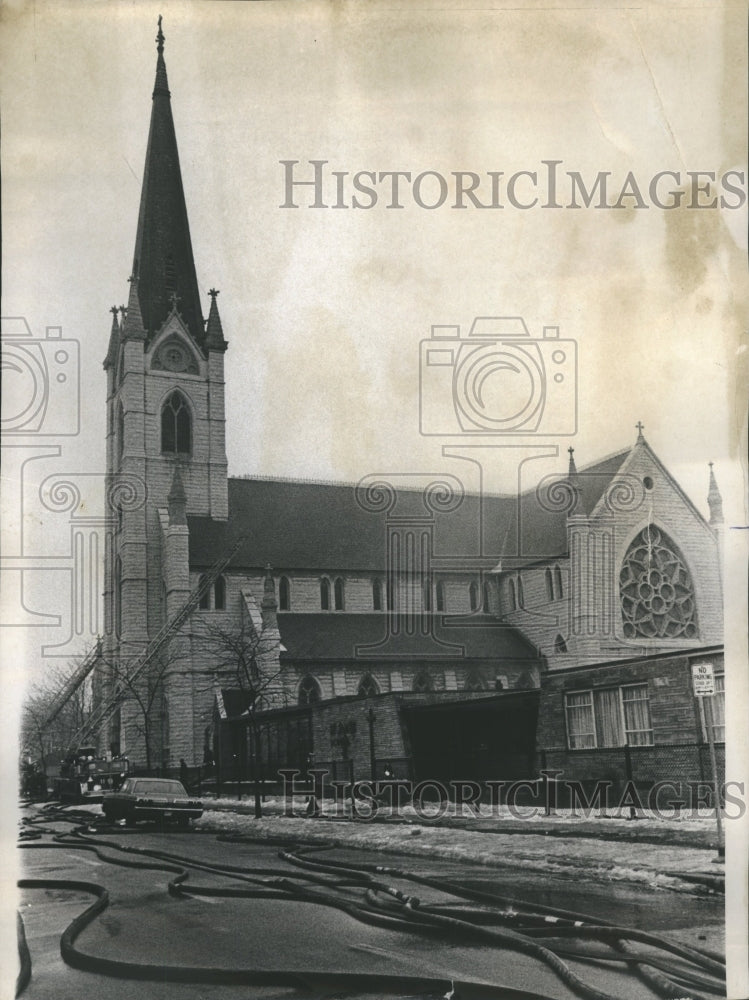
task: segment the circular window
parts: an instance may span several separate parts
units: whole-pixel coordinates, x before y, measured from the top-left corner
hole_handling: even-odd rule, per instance
[[[652,478],[646,475],[643,479],[643,484],[645,489],[649,491],[653,489],[654,484]]]

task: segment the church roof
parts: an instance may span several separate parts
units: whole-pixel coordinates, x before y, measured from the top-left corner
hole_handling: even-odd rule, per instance
[[[191,567],[208,567],[240,538],[245,538],[231,561],[229,569],[263,569],[269,562],[276,573],[294,570],[385,571],[387,564],[388,513],[365,509],[355,485],[272,479],[228,479],[229,518],[219,522],[206,517],[189,516]],[[543,487],[517,496],[466,494],[453,510],[437,510],[433,515],[433,556],[436,561],[453,558],[456,571],[476,569],[490,560],[502,561],[505,568],[565,555],[567,548],[566,518],[571,506],[566,474],[546,482]],[[626,449],[578,472],[577,489],[581,492],[584,510],[592,511],[629,453]],[[428,514],[420,491],[399,490],[390,517]],[[480,527],[483,522],[483,546]],[[485,558],[477,562],[479,552]],[[561,486],[557,495],[554,484]]]
[[[361,647],[372,646],[372,662],[381,664],[385,658],[401,656],[410,660],[423,658],[436,663],[442,657],[454,663],[456,659],[475,660],[539,660],[538,651],[515,628],[498,623],[496,618],[484,615],[472,615],[469,624],[458,624],[469,619],[459,619],[454,616],[434,616],[434,637],[405,634],[405,616],[396,617],[400,627],[398,636],[392,638],[386,647],[378,645],[385,639],[389,615],[385,613],[301,613],[283,612],[277,617],[282,643],[286,650],[281,655],[281,661],[326,663],[357,660],[358,665],[367,664],[367,654]]]
[[[133,266],[133,277],[137,282],[137,293],[143,327],[148,339],[157,333],[175,305],[193,338],[202,346],[204,339],[204,325],[192,248],[164,58],[164,39],[159,18],[159,32],[157,38],[157,65],[148,143],[144,170]]]

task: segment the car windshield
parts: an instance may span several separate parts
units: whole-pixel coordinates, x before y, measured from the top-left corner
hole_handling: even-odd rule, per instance
[[[158,795],[186,797],[186,793],[180,782],[169,780],[149,780],[145,779],[134,782],[131,790],[140,795],[146,794],[151,795]]]

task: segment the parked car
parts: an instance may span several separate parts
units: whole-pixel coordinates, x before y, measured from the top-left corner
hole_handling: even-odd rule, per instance
[[[178,780],[146,777],[127,777],[117,792],[105,793],[102,805],[103,812],[108,820],[113,821],[124,819],[128,826],[133,826],[140,820],[176,821],[181,827],[187,827],[190,820],[199,818],[203,811],[202,802],[189,797],[182,783]]]

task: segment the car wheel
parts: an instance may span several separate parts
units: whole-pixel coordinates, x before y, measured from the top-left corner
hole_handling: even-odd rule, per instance
[[[136,819],[134,815],[128,815],[126,818],[126,826],[131,827],[135,827],[136,823]]]

